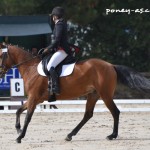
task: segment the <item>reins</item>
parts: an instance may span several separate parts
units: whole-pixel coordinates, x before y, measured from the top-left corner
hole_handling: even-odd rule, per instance
[[[22,62],[12,66],[12,68],[15,67],[17,67],[21,65],[34,59],[39,57],[39,59],[41,55],[38,54],[38,55],[31,58]],[[45,49],[43,48],[38,51],[40,52]]]
[[[15,67],[17,67],[21,65],[34,59],[39,57],[39,55],[38,55],[36,56],[35,56],[30,59],[26,60],[22,62],[12,66],[12,68]]]
[[[17,67],[25,63],[34,59],[38,57],[40,58],[41,55],[42,57],[42,53],[45,48],[41,48],[38,53],[38,55],[33,57],[30,59],[24,61],[18,64],[11,66],[13,67]]]

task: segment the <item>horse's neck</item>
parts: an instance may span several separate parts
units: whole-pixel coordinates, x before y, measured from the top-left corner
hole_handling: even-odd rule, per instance
[[[30,61],[27,60],[33,59],[32,58],[32,54],[31,54],[28,52],[18,47],[12,46],[10,46],[10,53],[13,63],[12,65],[18,65],[17,69],[18,68],[20,73],[23,78],[25,73],[26,74],[30,68],[30,66],[33,66],[34,62]]]
[[[10,51],[9,52],[11,56],[11,58],[12,58],[15,65],[16,65],[22,62],[31,58],[32,58],[32,55],[28,52],[18,47],[14,46],[10,46]]]

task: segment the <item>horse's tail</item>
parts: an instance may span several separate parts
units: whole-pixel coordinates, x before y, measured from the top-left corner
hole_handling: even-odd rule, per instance
[[[147,78],[142,75],[138,72],[128,67],[120,65],[114,65],[114,67],[117,73],[117,77],[119,81],[123,84],[128,86],[128,87],[140,90],[150,90],[150,79]]]

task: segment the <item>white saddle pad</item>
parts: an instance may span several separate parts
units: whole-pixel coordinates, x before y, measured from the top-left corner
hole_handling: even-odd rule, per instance
[[[73,71],[75,64],[76,63],[72,63],[72,64],[63,65],[62,67],[62,71],[60,77],[66,76],[70,75]],[[46,76],[43,70],[42,63],[42,61],[38,64],[37,69],[38,73],[43,76]]]

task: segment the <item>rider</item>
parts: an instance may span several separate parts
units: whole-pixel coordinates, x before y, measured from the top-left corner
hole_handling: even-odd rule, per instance
[[[54,36],[54,39],[51,45],[48,46],[44,51],[42,55],[44,56],[51,52],[53,50],[54,50],[54,54],[52,56],[49,62],[48,63],[47,68],[52,78],[53,86],[53,90],[52,88],[53,93],[58,94],[60,94],[59,82],[59,78],[57,74],[55,69],[57,65],[63,61],[69,54],[70,53],[69,51],[70,49],[67,40],[67,25],[64,19],[63,20],[64,14],[64,9],[61,7],[55,7],[52,11],[51,17],[52,15],[52,20],[53,20],[55,24],[53,32]]]

